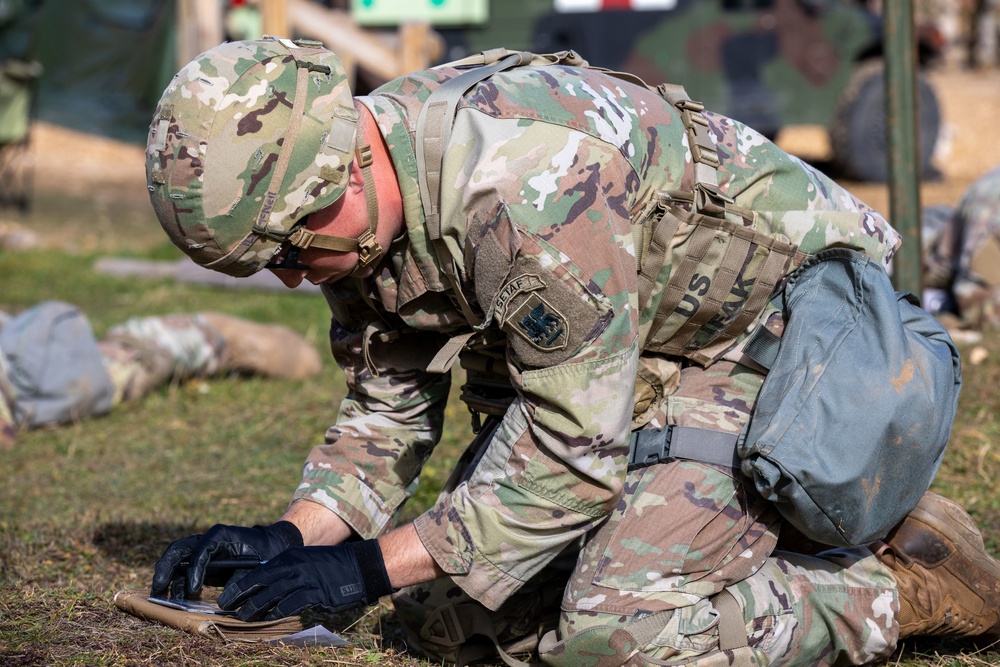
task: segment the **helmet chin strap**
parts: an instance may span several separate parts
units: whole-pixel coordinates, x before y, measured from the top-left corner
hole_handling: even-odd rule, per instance
[[[366,144],[360,144],[355,150],[355,159],[362,173],[366,198],[366,205],[369,227],[356,239],[335,236],[319,235],[303,226],[298,227],[287,238],[288,242],[301,249],[313,247],[344,252],[357,252],[359,256],[358,263],[350,275],[359,277],[368,267],[377,263],[383,255],[383,250],[375,236],[378,219],[378,203],[376,190],[371,170],[373,159],[371,147]]]

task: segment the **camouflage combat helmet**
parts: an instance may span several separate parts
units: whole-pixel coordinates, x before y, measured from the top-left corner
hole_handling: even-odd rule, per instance
[[[382,250],[374,240],[376,213],[370,148],[358,139],[358,118],[344,68],[338,57],[318,42],[267,37],[261,40],[225,43],[202,54],[177,73],[161,98],[150,127],[146,162],[147,184],[157,217],[173,243],[199,264],[232,276],[245,277],[265,267],[286,242],[297,248],[315,247],[359,252],[359,271],[379,258]],[[369,228],[357,239],[315,235],[304,227],[306,216],[337,201],[348,187],[351,161],[356,158],[363,172],[369,209]]]

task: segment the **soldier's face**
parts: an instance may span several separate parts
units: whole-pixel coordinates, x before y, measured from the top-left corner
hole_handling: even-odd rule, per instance
[[[362,181],[356,181],[353,172],[351,183],[342,197],[329,206],[308,216],[305,227],[319,235],[356,238],[368,228],[366,200]],[[287,287],[294,288],[306,280],[317,285],[328,282],[335,282],[349,275],[358,263],[358,252],[342,252],[311,247],[299,250],[298,263],[307,268],[294,269],[269,268]],[[367,275],[374,269],[369,267]]]

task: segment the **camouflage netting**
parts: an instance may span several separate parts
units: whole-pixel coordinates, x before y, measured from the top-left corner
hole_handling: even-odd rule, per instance
[[[150,116],[160,94],[176,69],[175,40],[175,1],[170,0],[5,0],[21,6],[18,17],[0,36],[25,49],[45,68],[38,85],[35,112],[39,119],[82,131],[134,142],[144,142]]]

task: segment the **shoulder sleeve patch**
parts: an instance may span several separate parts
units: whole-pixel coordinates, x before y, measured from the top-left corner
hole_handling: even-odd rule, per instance
[[[517,358],[526,366],[545,367],[562,363],[603,332],[612,316],[612,308],[606,297],[589,291],[571,272],[565,271],[558,275],[544,269],[534,257],[521,255],[515,260],[509,279],[501,287],[493,302],[495,322],[508,334],[511,346]]]
[[[479,302],[490,319],[507,334],[509,346],[521,366],[538,368],[555,366],[570,358],[601,335],[613,317],[612,303],[573,263],[573,258],[511,223],[506,207],[501,206],[488,224],[477,230],[473,249],[476,292]]]
[[[506,326],[511,319],[516,326],[519,334],[527,340],[536,349],[547,352],[565,349],[568,344],[569,334],[569,323],[567,318],[541,296],[537,294],[531,294],[517,309],[502,322],[502,326]]]

